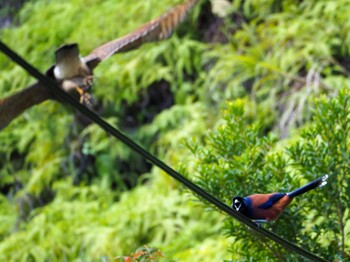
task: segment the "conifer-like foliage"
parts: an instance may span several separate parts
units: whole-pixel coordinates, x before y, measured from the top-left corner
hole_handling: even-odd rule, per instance
[[[294,141],[282,146],[273,134],[264,134],[260,124],[252,123],[247,111],[251,105],[249,101],[240,99],[228,104],[221,124],[206,136],[203,143],[190,143],[189,147],[197,158],[196,167],[199,183],[210,192],[231,205],[232,196],[245,196],[253,193],[278,192],[288,192],[324,174],[329,174],[329,182],[324,188],[318,189],[296,198],[293,202],[276,222],[267,223],[266,227],[283,237],[329,260],[336,258],[347,260],[350,248],[350,244],[347,240],[349,221],[349,174],[350,169],[349,160],[349,143],[350,93],[346,90],[342,90],[337,98],[328,99],[324,97],[316,102],[312,124],[301,131],[300,135]],[[288,260],[292,261],[296,259],[292,254],[256,236],[229,217],[225,222],[226,234],[234,239],[232,246],[233,255],[235,259],[266,257],[273,258],[277,261]]]
[[[279,235],[331,261],[350,260],[349,188],[350,102],[349,84],[350,4],[346,1],[233,0],[222,7],[219,2],[203,0],[170,39],[145,45],[134,51],[117,55],[100,64],[96,70],[92,93],[96,101],[95,110],[103,117],[167,163],[183,173],[229,205],[233,196],[292,190],[324,174],[330,175],[328,185],[295,199],[278,220],[265,226]],[[0,261],[111,261],[118,257],[134,255],[148,247],[162,254],[160,261],[296,261],[300,258],[269,241],[259,238],[237,222],[198,202],[190,192],[184,190],[171,179],[73,110],[57,102],[49,101],[28,110],[0,133]],[[55,50],[62,44],[77,42],[83,56],[102,43],[126,34],[182,1],[74,0],[67,1],[28,0],[17,13],[11,26],[0,30],[1,39],[43,72],[53,63]],[[12,94],[35,81],[0,53],[0,98]],[[211,13],[210,3],[226,14],[223,19]]]

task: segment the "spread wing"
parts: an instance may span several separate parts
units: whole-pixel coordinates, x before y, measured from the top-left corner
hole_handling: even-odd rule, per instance
[[[27,109],[48,99],[52,98],[48,88],[46,88],[41,82],[37,82],[24,89],[19,92],[8,97],[1,99],[0,97],[0,130],[6,127],[10,122],[21,114]]]
[[[135,31],[128,34],[124,36],[106,43],[93,50],[85,59],[87,64],[91,70],[95,68],[98,64],[100,62],[108,58],[114,54],[131,50],[136,48],[142,45],[143,43],[155,41],[164,39],[170,36],[176,26],[184,20],[187,14],[191,9],[197,2],[197,0],[189,0],[182,4],[176,6],[172,9],[166,13],[157,18],[150,21],[139,28]]]
[[[258,208],[267,209],[271,208],[274,204],[286,195],[285,193],[273,193],[275,194],[271,194],[266,202],[259,206],[258,207]]]

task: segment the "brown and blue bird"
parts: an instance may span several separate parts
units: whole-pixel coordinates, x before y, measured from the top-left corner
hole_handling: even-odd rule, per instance
[[[288,193],[281,193],[259,194],[254,194],[249,196],[243,197],[234,197],[232,201],[232,208],[237,211],[249,218],[258,222],[265,222],[277,219],[283,211],[292,201],[295,197],[303,194],[311,190],[316,188],[321,187],[327,184],[328,175],[325,175],[295,190]]]

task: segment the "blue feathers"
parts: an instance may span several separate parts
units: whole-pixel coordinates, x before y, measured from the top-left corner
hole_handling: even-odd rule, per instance
[[[287,194],[284,193],[277,193],[275,194],[269,198],[269,200],[263,204],[258,207],[258,208],[267,209],[271,208],[274,204],[284,196]]]

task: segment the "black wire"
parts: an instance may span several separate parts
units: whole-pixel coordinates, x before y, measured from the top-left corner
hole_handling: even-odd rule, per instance
[[[313,261],[328,261],[298,246],[297,245],[282,238],[272,232],[257,226],[257,224],[240,213],[236,211],[210,194],[200,187],[183,176],[134,142],[118,130],[102,119],[96,114],[80,103],[60,88],[54,80],[42,74],[35,68],[28,63],[22,58],[8,47],[0,40],[0,50],[6,55],[23,68],[31,75],[37,79],[59,98],[69,104],[89,118],[92,121],[96,123],[107,132],[118,139],[152,163],[157,166],[192,191],[224,212],[238,220],[253,230],[262,235],[291,250],[300,255]]]

